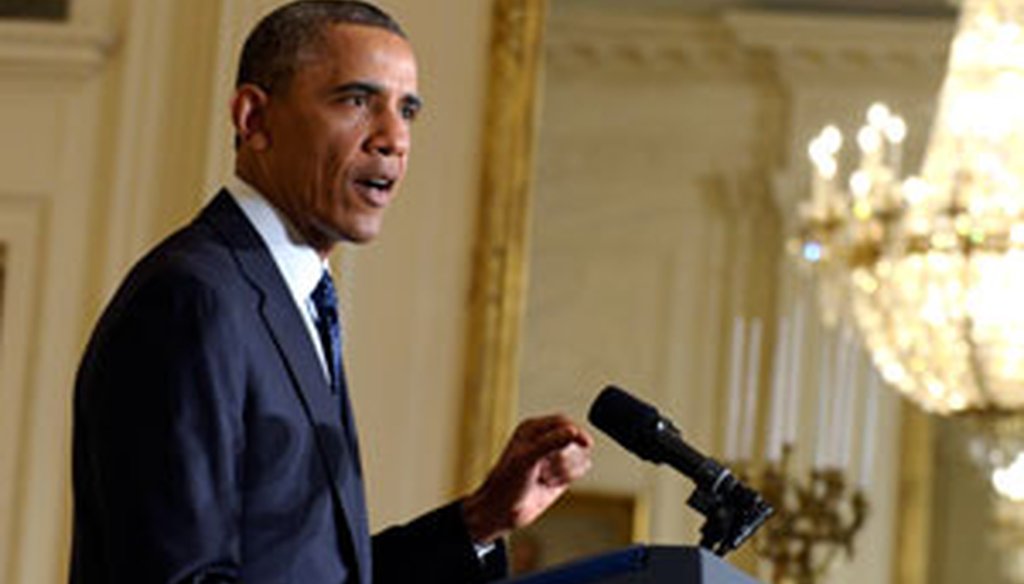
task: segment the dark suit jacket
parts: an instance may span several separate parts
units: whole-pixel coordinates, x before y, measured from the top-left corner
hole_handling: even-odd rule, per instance
[[[228,194],[221,192],[194,222],[160,244],[131,271],[98,323],[80,366],[75,391],[73,465],[75,506],[71,582],[77,584],[204,582],[299,583],[481,582],[504,572],[503,557],[484,567],[475,556],[456,503],[370,539],[356,435],[346,396],[331,394],[300,313],[261,238]]]

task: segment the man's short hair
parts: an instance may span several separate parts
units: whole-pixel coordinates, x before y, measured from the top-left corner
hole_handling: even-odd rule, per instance
[[[357,0],[299,0],[285,5],[271,12],[259,22],[246,39],[240,59],[236,85],[253,84],[272,94],[286,89],[297,69],[301,57],[308,51],[318,49],[323,40],[324,30],[331,25],[343,23],[371,26],[385,29],[404,38],[408,38],[397,22],[382,10],[368,3]]]

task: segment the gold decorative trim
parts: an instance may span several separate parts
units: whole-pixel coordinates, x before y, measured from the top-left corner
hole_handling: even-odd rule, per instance
[[[477,485],[497,457],[511,429],[517,402],[519,350],[527,274],[526,255],[531,183],[535,145],[536,99],[541,62],[546,0],[496,0],[493,8],[487,104],[483,141],[484,152],[469,308],[460,462],[457,474],[461,492]]]
[[[901,420],[899,488],[897,498],[898,508],[896,514],[896,554],[893,564],[894,568],[893,581],[897,584],[925,584],[929,581],[928,576],[934,474],[934,459],[933,420],[924,412],[903,401]]]

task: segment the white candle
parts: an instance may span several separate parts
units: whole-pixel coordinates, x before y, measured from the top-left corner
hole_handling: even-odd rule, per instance
[[[742,426],[741,460],[748,461],[752,460],[758,398],[758,386],[760,367],[760,351],[762,328],[762,321],[757,318],[753,318],[750,325],[748,349],[746,364],[746,398],[744,402],[744,418]]]
[[[848,389],[846,383],[848,372],[851,367],[848,348],[850,341],[847,328],[844,322],[836,331],[834,339],[835,343],[834,348],[835,367],[831,384],[831,412],[829,428],[827,437],[831,447],[827,458],[827,462],[840,467],[842,444],[844,416],[844,409]]]
[[[788,346],[789,338],[788,321],[787,317],[781,317],[778,327],[776,345],[773,358],[773,374],[771,390],[771,404],[769,432],[766,451],[766,459],[770,461],[779,461],[781,457],[786,409],[788,402],[788,393],[786,383],[788,378],[786,368],[788,364]]]
[[[851,460],[851,449],[853,428],[858,390],[857,377],[864,364],[863,354],[859,352],[855,334],[853,330],[848,330],[846,346],[847,358],[847,369],[843,385],[844,404],[842,410],[842,429],[839,453],[839,467],[845,469],[849,467]]]
[[[744,342],[744,323],[742,317],[736,315],[733,320],[728,381],[728,412],[726,430],[725,456],[727,460],[736,461],[738,452],[738,438],[740,425],[741,383]]]
[[[892,174],[892,180],[894,184],[898,184],[900,181],[900,177],[902,170],[902,143],[899,142],[895,142],[890,145],[890,166]]]
[[[878,403],[880,388],[880,382],[877,372],[872,370],[869,376],[867,391],[867,400],[865,407],[861,451],[861,466],[859,474],[859,484],[864,491],[869,487],[872,477],[877,429]]]
[[[789,379],[787,386],[787,396],[785,432],[784,442],[791,445],[795,444],[800,416],[800,399],[802,376],[802,357],[804,349],[802,339],[804,331],[804,306],[802,298],[798,297],[795,302],[791,341],[789,347],[790,364],[788,369]]]
[[[828,437],[829,433],[828,420],[832,381],[830,370],[831,345],[829,336],[822,326],[821,328],[821,337],[818,345],[819,355],[818,404],[815,443],[816,443],[814,462],[816,467],[822,468],[826,465],[828,457]]]
[[[814,173],[812,181],[812,190],[813,212],[816,216],[822,214],[825,208],[829,189],[829,181],[821,172],[816,170]]]
[[[899,116],[891,115],[886,123],[884,132],[890,148],[890,158],[889,162],[892,173],[892,181],[896,183],[900,182],[900,178],[902,171],[902,148],[903,142],[906,136],[907,129],[905,120]]]

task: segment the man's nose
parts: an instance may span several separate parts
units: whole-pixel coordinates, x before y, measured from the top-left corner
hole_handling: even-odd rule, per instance
[[[402,116],[400,111],[389,110],[382,112],[377,116],[373,131],[368,140],[367,147],[371,152],[388,156],[403,156],[408,152],[411,141],[411,135],[409,121]]]

